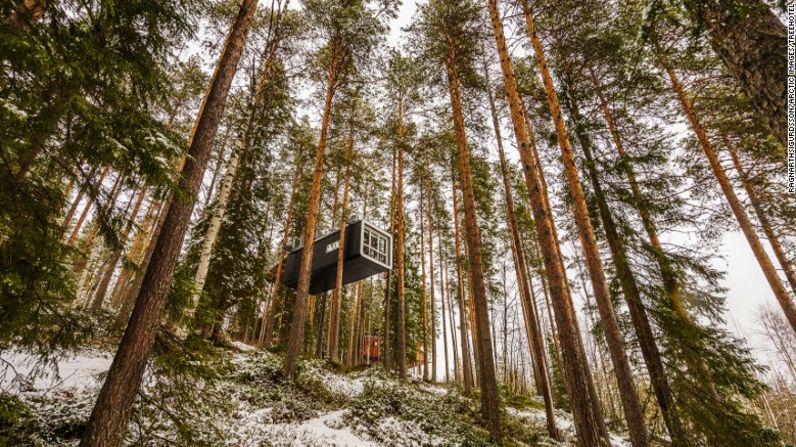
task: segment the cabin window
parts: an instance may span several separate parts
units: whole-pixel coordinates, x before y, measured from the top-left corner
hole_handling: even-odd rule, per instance
[[[326,248],[325,253],[329,253],[335,251],[337,251],[339,248],[339,240],[337,240],[327,245]]]
[[[364,254],[384,264],[388,264],[388,240],[387,236],[381,234],[370,230],[367,226],[364,230],[363,239],[363,250]]]

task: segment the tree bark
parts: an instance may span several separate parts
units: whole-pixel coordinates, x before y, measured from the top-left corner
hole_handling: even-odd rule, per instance
[[[504,198],[506,205],[506,218],[511,236],[511,245],[517,282],[523,313],[530,354],[533,360],[534,376],[545,406],[547,431],[550,437],[560,441],[561,437],[556,425],[554,407],[546,366],[544,342],[535,307],[531,301],[531,294],[522,243],[517,224],[512,191],[508,173],[508,165],[505,157],[497,112],[491,90],[487,91],[494,132],[498,149],[504,192]]]
[[[712,170],[739,224],[762,271],[793,330],[796,331],[796,306],[781,281],[770,259],[758,237],[747,214],[734,191],[730,181],[725,172],[712,145],[708,139],[705,131],[694,110],[690,99],[672,67],[664,62],[664,67],[671,81],[673,88],[704,153],[707,157]]]
[[[698,24],[706,28],[709,32],[713,49],[723,62],[728,72],[735,78],[742,90],[750,100],[759,118],[785,147],[787,139],[786,106],[786,52],[784,47],[786,39],[786,27],[766,3],[761,0],[686,0],[685,4]]]
[[[457,194],[457,188],[454,182],[452,189],[452,193],[454,224],[455,260],[458,285],[457,290],[457,294],[459,309],[461,353],[462,376],[465,395],[471,395],[474,384],[472,366],[470,362],[471,356],[470,347],[468,338],[467,309],[465,303],[465,286],[461,267],[462,257],[460,243],[459,226],[459,215]]]
[[[398,144],[397,153],[397,185],[395,198],[396,202],[396,266],[397,324],[398,347],[397,355],[399,379],[406,382],[406,345],[405,322],[405,304],[404,300],[405,290],[404,232],[403,189],[404,153],[403,105],[402,98],[399,93],[397,105]]]
[[[300,154],[297,154],[296,165],[292,180],[290,197],[282,237],[277,254],[277,268],[269,302],[269,310],[263,318],[263,331],[260,335],[260,344],[266,348],[270,348],[272,345],[277,302],[281,286],[281,282],[284,272],[284,258],[286,254],[286,246],[289,236],[291,226],[293,222],[296,198],[301,168]]]
[[[423,189],[421,186],[419,204],[419,215],[420,227],[419,231],[420,235],[420,250],[419,252],[421,260],[421,294],[422,328],[423,370],[423,381],[429,381],[428,360],[428,307],[426,299],[427,295],[426,286],[426,268],[424,248],[425,248],[424,229],[424,198]]]
[[[457,62],[456,48],[448,35],[448,52],[446,64],[449,91],[454,121],[454,129],[456,136],[460,181],[462,186],[469,271],[475,309],[476,328],[480,366],[479,373],[481,392],[482,411],[486,417],[491,438],[493,442],[500,444],[504,441],[500,418],[500,404],[496,379],[484,275],[479,230],[477,220],[468,149],[466,143],[464,120],[461,101],[460,82],[456,66]]]
[[[428,230],[429,258],[430,292],[429,296],[431,328],[431,353],[432,357],[431,366],[431,378],[432,382],[437,382],[437,341],[436,315],[435,284],[434,267],[433,244],[433,189],[431,186],[431,174],[429,171],[428,176],[429,181],[428,190],[428,203],[427,208]]]
[[[449,357],[447,335],[447,327],[445,306],[446,296],[446,279],[447,273],[443,266],[442,244],[442,240],[439,238],[438,247],[438,258],[440,273],[440,290],[441,312],[442,331],[444,356],[445,376],[445,383],[449,382]]]
[[[565,377],[572,400],[574,423],[579,442],[583,447],[605,446],[610,444],[578,328],[561,258],[554,227],[539,174],[539,167],[531,152],[532,141],[526,125],[522,102],[519,95],[507,48],[496,0],[489,0],[488,5],[497,47],[514,129],[530,199],[537,235],[554,308],[558,334],[561,346],[560,353]]]
[[[523,5],[528,34],[531,40],[542,77],[557,135],[569,191],[571,196],[575,221],[581,241],[594,293],[612,360],[631,441],[634,447],[644,447],[649,445],[643,414],[636,390],[629,362],[624,347],[624,338],[618,325],[594,232],[592,226],[586,201],[578,170],[575,164],[574,154],[560,107],[555,87],[547,65],[543,47],[537,33],[528,3],[524,0]]]
[[[336,278],[336,286],[332,293],[332,299],[330,313],[328,355],[330,359],[339,360],[338,355],[339,336],[341,297],[343,290],[343,278],[345,238],[348,210],[348,205],[351,174],[350,163],[352,163],[354,140],[354,132],[353,123],[349,123],[349,130],[347,152],[348,164],[346,167],[342,201],[340,214],[339,239]]]
[[[128,253],[128,257],[132,263],[138,264],[144,256],[143,252],[146,248],[145,243],[153,228],[155,218],[160,204],[154,198],[150,203],[137,233],[130,246]],[[124,263],[118,280],[111,293],[111,304],[112,308],[118,308],[124,297],[127,289],[131,280],[134,275],[134,270]]]
[[[391,282],[392,270],[386,271],[385,286],[383,334],[383,342],[380,351],[381,358],[385,371],[389,371],[391,367],[391,356],[390,347],[391,343],[390,336],[391,316],[390,318],[391,308],[391,302],[390,298],[391,290]],[[395,220],[395,209],[397,156],[395,149],[393,149],[392,158],[391,188],[390,197],[390,234],[394,236]],[[395,242],[390,249],[395,250]]]
[[[332,58],[329,69],[327,82],[325,103],[321,126],[318,148],[316,154],[303,241],[303,248],[299,271],[299,278],[293,312],[293,320],[291,325],[287,351],[284,360],[284,369],[286,376],[293,378],[296,372],[295,367],[300,353],[303,347],[307,314],[307,301],[309,294],[310,279],[314,239],[320,204],[320,192],[323,173],[324,155],[327,142],[332,102],[337,81],[340,56],[340,47],[334,43],[332,51]]]
[[[111,447],[120,445],[123,433],[135,395],[138,390],[166,301],[166,297],[174,272],[184,236],[207,162],[233,77],[246,39],[252,17],[256,8],[257,0],[244,0],[236,18],[232,23],[229,35],[212,79],[210,88],[199,111],[189,144],[189,158],[180,179],[182,187],[189,191],[189,198],[171,203],[154,250],[156,262],[148,266],[132,315],[89,420],[80,443],[81,447]]]
[[[91,305],[92,309],[97,310],[101,309],[105,299],[111,279],[121,256],[124,250],[126,243],[135,223],[139,210],[147,191],[146,187],[142,187],[134,203],[133,208],[130,212],[130,217],[121,235],[119,242],[119,246],[115,248],[111,256],[107,267],[95,292],[92,304]]]

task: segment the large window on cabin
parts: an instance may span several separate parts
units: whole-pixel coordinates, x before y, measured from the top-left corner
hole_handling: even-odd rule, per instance
[[[373,230],[366,226],[364,229],[363,242],[363,253],[368,256],[384,264],[389,265],[389,250],[388,237],[380,233]]]

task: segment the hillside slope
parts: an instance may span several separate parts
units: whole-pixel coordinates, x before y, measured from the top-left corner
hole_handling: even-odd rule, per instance
[[[217,352],[211,361],[182,360],[179,369],[166,358],[158,358],[149,369],[144,392],[139,394],[125,444],[153,446],[177,445],[198,446],[398,446],[490,445],[475,401],[463,397],[457,389],[416,382],[402,385],[378,366],[354,372],[340,373],[320,361],[305,361],[295,384],[283,379],[279,355],[236,344],[238,350]],[[40,367],[30,354],[17,352],[1,355],[7,365],[1,381],[3,392],[0,396],[0,445],[62,446],[76,445],[101,384],[99,380],[110,365],[112,352],[91,349],[60,359],[55,370]],[[557,443],[547,437],[544,426],[544,413],[536,401],[526,400],[524,408],[507,407],[504,416],[511,445],[545,446],[573,445],[574,434],[569,414],[559,413],[559,424],[565,433],[566,442]],[[626,445],[622,439],[615,437],[615,445]]]

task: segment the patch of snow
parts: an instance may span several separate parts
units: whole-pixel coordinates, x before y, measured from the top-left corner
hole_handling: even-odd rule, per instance
[[[300,422],[292,423],[267,424],[268,416],[268,408],[250,413],[243,418],[234,439],[230,439],[228,445],[251,447],[259,446],[264,441],[275,447],[298,447],[302,446],[319,447],[378,446],[372,442],[357,435],[341,420],[345,410],[338,410],[323,414],[315,418]]]
[[[361,378],[351,378],[324,371],[323,378],[325,384],[330,391],[336,394],[342,395],[348,398],[353,398],[359,396],[364,391],[365,379]]]
[[[0,366],[0,388],[7,391],[18,393],[22,392],[45,393],[51,391],[66,391],[79,392],[98,387],[100,383],[100,376],[109,369],[113,358],[112,353],[96,351],[88,351],[70,355],[58,360],[54,368],[42,365],[39,358],[27,352],[12,351],[0,356],[5,367]]]
[[[237,349],[244,352],[256,350],[257,348],[248,344],[238,341],[232,341],[231,344],[233,346]]]
[[[379,431],[385,439],[390,440],[388,444],[396,446],[404,446],[408,447],[421,445],[426,446],[438,446],[446,444],[446,440],[440,437],[426,433],[415,423],[403,420],[391,416],[380,420],[378,426]]]

